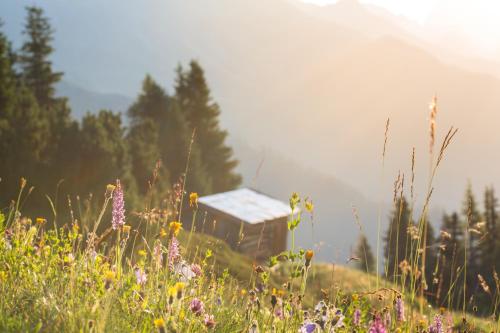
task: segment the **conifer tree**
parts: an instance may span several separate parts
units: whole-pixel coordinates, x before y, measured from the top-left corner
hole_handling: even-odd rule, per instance
[[[408,234],[408,227],[414,224],[411,218],[411,213],[407,202],[404,195],[395,202],[393,211],[391,215],[388,229],[384,239],[385,243],[384,253],[387,276],[390,279],[394,278],[397,273],[398,275],[398,266],[400,262],[407,258],[410,246]]]
[[[499,242],[497,239],[499,235],[498,228],[498,200],[495,194],[493,187],[486,187],[484,195],[484,217],[485,223],[484,230],[484,237],[481,243],[481,272],[484,276],[488,277],[492,275],[492,270],[495,266],[500,268],[500,261],[498,249]]]
[[[22,70],[20,74],[22,82],[33,94],[40,110],[40,121],[47,126],[49,135],[45,140],[45,148],[41,162],[36,169],[45,176],[36,180],[41,194],[52,193],[60,180],[67,177],[68,166],[67,162],[77,160],[76,151],[70,143],[75,142],[77,133],[75,131],[77,127],[76,121],[72,120],[66,98],[55,97],[55,84],[61,80],[63,73],[54,71],[50,58],[54,50],[52,46],[53,38],[53,30],[48,19],[41,8],[33,6],[26,8],[27,15],[24,32],[26,39],[23,44],[18,59]]]
[[[470,182],[469,182],[466,189],[463,205],[462,213],[467,224],[468,239],[467,250],[468,256],[467,260],[468,270],[471,273],[470,276],[475,276],[474,273],[478,270],[480,262],[479,236],[478,223],[481,222],[481,215],[478,209],[477,203]]]
[[[213,101],[201,66],[195,61],[191,61],[189,70],[185,71],[180,66],[178,69],[178,75],[176,85],[176,97],[182,110],[185,114],[191,130],[196,131],[196,141],[200,148],[201,158],[202,162],[211,178],[212,191],[219,192],[229,190],[234,188],[241,183],[241,177],[233,171],[238,162],[232,157],[232,149],[224,143],[228,133],[220,128],[218,119],[220,112],[219,106]]]
[[[165,169],[162,177],[165,182],[160,185],[166,190],[172,184],[178,181],[184,174],[189,156],[189,165],[187,181],[188,189],[202,193],[206,193],[210,191],[209,179],[201,163],[199,149],[197,144],[190,145],[191,141],[191,133],[184,116],[179,108],[176,100],[168,96],[164,89],[157,84],[149,75],[143,81],[142,91],[137,100],[128,111],[132,122],[129,137],[133,161],[133,172],[140,185],[149,179],[152,168],[158,160],[163,162]]]
[[[114,183],[116,179],[120,179],[127,189],[127,194],[133,194],[136,190],[135,180],[132,176],[131,171],[131,161],[124,135],[124,128],[122,127],[120,115],[107,110],[102,110],[97,114],[88,114],[83,118],[79,138],[79,167],[75,173],[74,181],[78,186],[78,191],[83,194],[86,194],[102,188],[104,184]]]
[[[463,244],[464,230],[458,214],[455,212],[450,215],[444,214],[441,227],[439,272],[437,277],[439,282],[439,285],[436,292],[436,300],[442,304],[449,301],[453,304],[453,299],[454,293],[448,293],[452,285],[457,283],[457,268],[463,264],[464,257]]]
[[[28,38],[23,45],[21,51],[20,60],[23,70],[22,76],[26,86],[31,89],[41,109],[51,108],[56,100],[54,96],[55,92],[54,85],[62,78],[62,73],[53,71],[50,57],[53,51],[52,43],[53,39],[53,31],[50,25],[48,18],[44,16],[43,9],[34,6],[26,8],[27,12],[27,18],[24,33]]]
[[[4,202],[17,192],[20,177],[32,178],[43,160],[47,142],[48,132],[48,127],[42,116],[37,103],[30,90],[25,88],[17,79],[11,62],[12,57],[10,45],[5,36],[0,33],[0,156],[2,156],[2,163],[0,163],[0,177],[2,181],[1,199]]]
[[[373,253],[370,245],[365,235],[361,234],[359,238],[357,246],[354,254],[359,260],[356,265],[359,270],[365,271],[369,273],[373,273],[375,269],[375,261]]]

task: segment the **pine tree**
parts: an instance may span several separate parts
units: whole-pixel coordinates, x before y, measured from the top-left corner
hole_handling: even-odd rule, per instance
[[[455,212],[450,215],[445,214],[442,219],[439,270],[438,275],[439,285],[436,294],[437,301],[442,303],[446,301],[450,301],[450,303],[454,303],[453,297],[455,293],[448,293],[453,283],[460,283],[455,281],[457,278],[457,268],[463,264],[464,257],[463,246],[464,230],[458,214]]]
[[[360,259],[357,263],[357,268],[361,270],[369,273],[373,273],[375,269],[375,261],[373,253],[369,243],[365,235],[361,234],[359,238],[357,247],[355,251],[355,256]]]
[[[485,221],[484,234],[485,232],[484,238],[481,243],[481,273],[485,276],[491,276],[493,267],[500,267],[500,258],[498,258],[498,246],[499,244],[497,239],[499,235],[498,230],[498,200],[495,195],[494,187],[486,187],[484,195],[484,217]]]
[[[187,188],[202,193],[210,193],[209,179],[201,162],[198,144],[191,145],[191,133],[184,116],[180,109],[176,100],[168,96],[164,89],[157,84],[149,75],[143,81],[142,91],[137,100],[128,111],[132,122],[129,137],[133,159],[133,166],[134,174],[139,184],[146,182],[150,177],[152,168],[159,159],[166,168],[163,177],[167,182],[160,185],[166,190],[169,184],[174,184],[184,175],[189,156],[189,165],[187,181]]]
[[[468,183],[465,194],[463,205],[462,213],[464,216],[464,218],[467,222],[468,242],[467,246],[468,260],[468,266],[467,270],[471,273],[470,276],[475,276],[474,273],[478,270],[480,263],[479,235],[477,234],[478,230],[479,232],[477,224],[481,221],[481,215],[478,209],[477,203],[470,183]]]
[[[0,33],[0,156],[2,156],[2,163],[0,163],[0,176],[2,183],[1,199],[3,203],[17,192],[20,177],[32,178],[39,167],[41,162],[44,158],[44,153],[46,149],[48,133],[48,127],[42,116],[37,103],[31,92],[18,81],[12,63],[12,52],[9,43],[4,35]]]
[[[395,276],[398,272],[398,266],[400,262],[407,258],[408,253],[409,255],[410,240],[408,236],[408,227],[414,224],[411,218],[411,213],[407,202],[404,196],[403,196],[395,202],[394,210],[391,215],[388,229],[384,240],[385,244],[384,253],[386,269],[388,278],[395,278]]]
[[[232,149],[224,143],[227,136],[227,132],[220,129],[218,118],[220,114],[219,106],[213,101],[201,66],[195,61],[191,61],[189,71],[184,71],[181,66],[178,69],[178,75],[176,85],[176,97],[179,102],[181,108],[185,114],[191,130],[194,130],[196,134],[196,141],[200,147],[201,159],[207,171],[211,178],[212,190],[218,192],[229,190],[234,188],[241,183],[241,177],[233,171],[238,162],[232,156]]]
[[[20,59],[23,70],[23,78],[27,87],[31,89],[41,108],[43,109],[52,107],[56,99],[54,98],[55,90],[54,85],[61,80],[62,73],[53,71],[50,57],[53,51],[51,44],[53,40],[53,31],[50,25],[48,18],[44,16],[43,9],[33,6],[26,8],[27,12],[27,18],[24,33],[28,38],[22,47],[21,52]]]
[[[45,148],[42,161],[36,170],[45,177],[37,179],[38,187],[42,194],[48,193],[52,194],[55,190],[59,181],[68,176],[67,172],[68,166],[67,161],[72,161],[77,158],[76,151],[73,146],[67,144],[75,141],[75,130],[77,123],[71,119],[69,107],[65,98],[59,98],[55,96],[55,84],[61,80],[63,73],[54,71],[50,59],[54,50],[52,46],[53,38],[53,32],[48,18],[40,7],[26,7],[27,13],[25,28],[23,32],[26,37],[18,57],[21,70],[20,76],[23,85],[27,87],[33,94],[40,110],[40,121],[47,125],[49,135],[45,139]]]
[[[82,120],[82,124],[79,139],[79,167],[74,174],[75,176],[74,181],[78,186],[78,191],[83,194],[97,190],[102,190],[104,184],[114,183],[116,179],[120,179],[127,189],[127,194],[133,194],[136,189],[135,179],[131,175],[131,161],[124,135],[124,128],[122,127],[120,115],[107,110],[102,110],[97,114],[92,114],[88,113]]]

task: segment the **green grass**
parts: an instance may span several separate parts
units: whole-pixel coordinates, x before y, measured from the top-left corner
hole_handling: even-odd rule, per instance
[[[399,287],[381,279],[377,290],[377,277],[350,268],[311,261],[312,253],[300,249],[295,252],[289,251],[278,260],[269,260],[272,265],[258,264],[233,250],[224,242],[209,236],[183,230],[177,235],[171,219],[142,220],[148,226],[143,234],[134,228],[124,227],[111,231],[109,218],[104,217],[105,205],[95,221],[87,221],[83,229],[75,219],[56,231],[47,220],[25,217],[13,204],[10,211],[0,218],[0,332],[11,332],[256,332],[252,327],[262,332],[297,332],[306,324],[324,325],[326,333],[333,329],[337,332],[368,331],[377,316],[382,321],[392,319],[384,324],[389,331],[413,332],[426,329],[433,323],[436,310],[426,306],[424,311],[418,311],[417,302],[410,304],[408,295],[404,295],[406,316],[404,321],[397,322],[394,302],[399,291]],[[461,316],[444,310],[443,319],[450,317],[450,326],[471,332],[496,330],[496,322],[469,317],[466,325],[461,324]],[[167,258],[176,239],[180,241],[180,255],[175,256],[175,266],[170,266]],[[104,228],[106,237],[90,232],[98,225]],[[360,315],[360,324],[354,324],[354,314],[358,310]],[[200,268],[199,275],[193,276],[193,263]],[[294,231],[300,232],[300,221],[295,221]],[[322,308],[314,310],[317,304],[322,304]]]

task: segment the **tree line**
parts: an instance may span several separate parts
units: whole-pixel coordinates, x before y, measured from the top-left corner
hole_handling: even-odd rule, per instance
[[[21,48],[16,50],[6,36],[0,31],[0,200],[3,204],[10,201],[19,189],[19,179],[24,176],[34,187],[35,202],[38,210],[40,206],[49,207],[45,195],[64,197],[63,193],[85,195],[102,192],[105,185],[119,179],[126,189],[128,203],[136,203],[139,197],[152,191],[153,184],[158,199],[174,185],[185,180],[185,189],[205,194],[233,189],[241,183],[241,177],[234,171],[237,164],[231,149],[225,142],[228,133],[220,128],[219,121],[220,108],[213,100],[202,68],[198,62],[192,60],[187,68],[177,67],[174,94],[169,94],[148,74],[143,81],[141,91],[127,113],[130,125],[125,127],[121,114],[108,110],[101,110],[96,113],[87,113],[80,122],[72,117],[67,98],[57,96],[55,86],[63,78],[63,73],[55,71],[50,58],[53,52],[53,30],[42,9],[38,7],[26,7],[27,14],[23,32],[25,38]]]
[[[423,232],[418,230],[419,221],[415,221],[411,203],[402,195],[396,199],[389,220],[389,225],[384,237],[384,274],[387,279],[401,285],[409,284],[409,275],[414,275],[419,282],[424,278],[425,289],[424,294],[428,301],[439,306],[461,309],[465,308],[471,312],[478,309],[489,310],[486,306],[494,306],[493,297],[499,285],[497,270],[500,265],[500,225],[498,207],[498,198],[493,187],[486,187],[483,196],[483,207],[481,208],[469,183],[466,189],[461,209],[455,212],[443,214],[439,232],[436,233],[431,222],[427,221],[425,231],[426,242],[425,249],[415,244],[422,244]],[[357,265],[361,270],[375,271],[375,259],[366,237],[361,234],[356,251],[356,256],[359,260]],[[416,251],[425,251],[425,264],[423,277],[421,263],[422,253],[416,256]]]

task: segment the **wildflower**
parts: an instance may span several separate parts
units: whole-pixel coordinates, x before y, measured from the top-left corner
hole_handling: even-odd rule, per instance
[[[185,286],[185,283],[181,282],[177,282],[174,286],[176,291],[176,295],[177,299],[181,299],[183,295],[183,291]]]
[[[305,321],[299,330],[299,333],[311,333],[316,331],[317,326],[315,323],[308,321]]]
[[[358,308],[354,311],[353,318],[353,325],[355,326],[359,326],[361,321],[361,312],[359,308]]]
[[[142,268],[138,268],[135,270],[136,280],[138,285],[143,285],[146,283],[147,279],[147,275],[143,269]]]
[[[204,311],[204,305],[202,301],[197,298],[195,298],[191,301],[190,305],[190,309],[195,315],[200,316]]]
[[[198,194],[195,192],[191,192],[189,196],[189,201],[190,207],[196,207],[197,209],[198,198]]]
[[[401,322],[405,321],[404,308],[404,302],[401,296],[399,295],[398,295],[395,302],[396,318],[398,322]]]
[[[441,316],[437,314],[434,318],[434,323],[429,328],[429,333],[444,333],[443,325]]]
[[[299,193],[293,192],[292,195],[289,200],[290,207],[293,211],[300,202],[300,198],[298,194]]]
[[[125,224],[125,213],[124,202],[123,191],[119,180],[117,180],[116,188],[114,191],[113,199],[112,216],[112,227],[114,231],[118,229]]]
[[[332,328],[339,328],[344,326],[343,322],[345,318],[340,309],[338,309],[333,312],[335,313],[332,320]]]
[[[307,250],[305,253],[305,267],[309,267],[312,257],[313,259],[314,254],[313,250]]]
[[[312,213],[314,209],[314,206],[312,201],[306,199],[305,202],[305,207],[307,212]]]
[[[246,296],[247,292],[247,290],[245,289],[241,289],[240,294],[242,297]]]
[[[111,285],[114,281],[115,279],[115,272],[111,271],[107,271],[105,274],[105,288],[108,289],[109,289]]]
[[[386,333],[388,332],[383,323],[380,317],[380,316],[377,315],[374,319],[370,327],[368,332],[371,333]]]
[[[177,221],[172,221],[171,223],[170,221],[169,227],[170,233],[175,237],[177,236],[182,228],[182,223],[181,223]]]
[[[200,265],[196,264],[192,264],[191,267],[191,271],[196,275],[194,276],[199,277],[203,275],[202,269],[201,269]]]
[[[159,319],[155,319],[154,322],[155,327],[157,328],[160,333],[164,333],[165,331],[165,323],[163,318],[157,318]]]
[[[215,316],[206,314],[204,318],[204,323],[207,328],[211,329],[215,327],[216,323],[214,319],[214,317]]]
[[[146,257],[147,256],[147,252],[144,250],[139,250],[138,253],[138,255],[142,257]]]
[[[168,303],[171,304],[172,304],[174,300],[174,296],[176,295],[177,291],[175,287],[176,286],[172,286],[168,288]]]
[[[170,242],[169,244],[168,251],[168,264],[171,269],[175,268],[174,267],[174,264],[180,257],[179,243],[175,237],[173,237]]]
[[[123,225],[122,230],[125,234],[126,234],[130,233],[131,227],[130,225]]]
[[[38,225],[42,225],[46,223],[47,220],[45,218],[39,217],[37,219],[36,217],[36,222]]]
[[[160,231],[160,237],[163,238],[167,236],[167,233],[165,229],[163,228],[161,228]]]
[[[106,198],[111,198],[114,191],[116,187],[116,186],[112,184],[108,184],[106,187],[106,195],[105,193]]]

